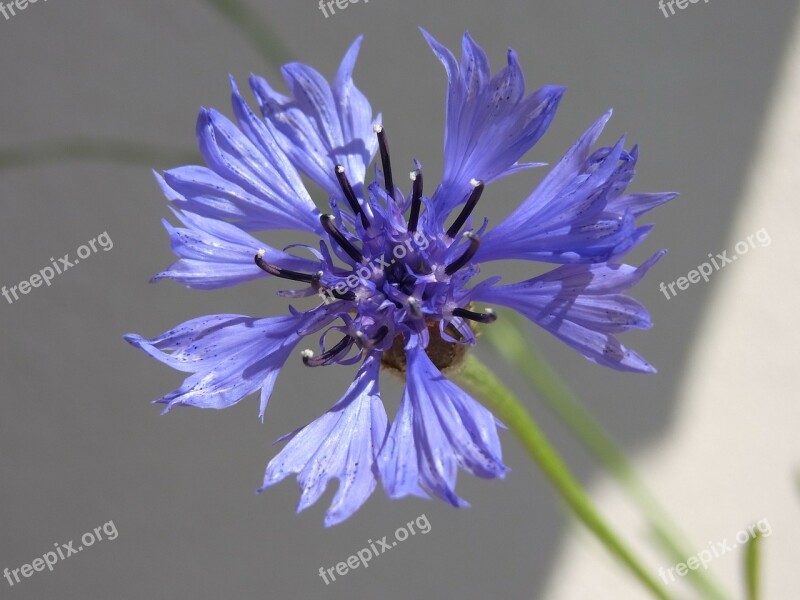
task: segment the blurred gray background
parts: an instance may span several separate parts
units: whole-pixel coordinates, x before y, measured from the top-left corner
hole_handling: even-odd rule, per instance
[[[262,281],[222,292],[191,291],[169,281],[150,286],[147,279],[173,260],[160,220],[169,213],[148,168],[88,160],[3,170],[0,180],[0,285],[11,286],[106,230],[115,244],[111,251],[98,253],[10,306],[0,297],[3,409],[0,425],[0,568],[14,568],[112,519],[120,537],[99,544],[11,588],[0,578],[0,598],[457,598],[540,598],[565,533],[564,512],[549,486],[508,432],[502,437],[510,476],[498,483],[461,476],[458,491],[474,505],[465,511],[417,499],[389,501],[380,489],[352,519],[330,530],[321,525],[332,489],[314,507],[296,517],[297,488],[292,479],[257,496],[266,463],[277,450],[272,440],[318,416],[341,396],[355,371],[344,367],[308,370],[295,355],[281,374],[263,424],[257,419],[258,401],[253,397],[226,411],[177,410],[163,418],[149,401],[175,388],[183,377],[123,343],[126,331],[153,336],[189,318],[211,313],[279,314],[286,309],[273,284]],[[675,388],[704,305],[716,283],[696,285],[668,302],[656,286],[689,271],[710,252],[723,250],[796,8],[794,1],[696,3],[666,20],[654,0],[576,2],[571,0],[468,2],[373,0],[356,4],[326,19],[313,1],[249,3],[279,36],[293,59],[309,63],[330,77],[356,34],[366,34],[355,77],[389,132],[395,169],[402,173],[414,157],[422,161],[432,187],[441,171],[445,75],[416,28],[421,25],[454,50],[467,29],[488,52],[495,71],[504,64],[506,47],[517,49],[531,89],[546,82],[569,86],[553,126],[527,159],[553,162],[592,121],[610,106],[616,110],[603,141],[611,142],[624,131],[642,147],[634,191],[680,190],[680,198],[652,214],[658,227],[633,258],[638,261],[663,246],[671,251],[634,294],[651,309],[656,329],[624,337],[661,370],[650,378],[603,370],[531,328],[560,371],[612,433],[634,454],[665,434],[675,410]],[[242,35],[201,0],[55,1],[35,3],[7,21],[0,16],[1,148],[73,136],[128,138],[194,152],[194,122],[199,105],[229,110],[228,72],[244,83],[249,72],[262,73],[283,90],[278,70],[264,61]],[[432,528],[326,587],[317,574],[424,512]],[[525,398],[585,482],[596,476],[596,465],[549,416],[516,375],[497,362],[485,345],[479,352]],[[542,172],[522,173],[489,189],[478,209],[495,223],[525,197]],[[401,388],[384,377],[390,417]],[[504,275],[523,278],[525,265],[511,265]],[[176,166],[153,159],[152,168]]]

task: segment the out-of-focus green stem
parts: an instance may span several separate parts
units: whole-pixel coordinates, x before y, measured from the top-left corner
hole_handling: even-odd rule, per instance
[[[174,165],[200,162],[197,153],[150,144],[112,139],[96,139],[76,137],[0,149],[0,169],[56,163],[71,160],[90,160],[152,167],[157,164]],[[257,13],[241,0],[203,0],[232,24],[252,43],[267,62],[277,68],[290,60],[290,53],[279,39],[262,20]]]
[[[762,537],[760,533],[757,533],[746,546],[744,571],[745,577],[746,596],[747,600],[760,600],[760,560]]]
[[[680,533],[676,524],[638,476],[633,465],[624,452],[577,398],[536,347],[524,338],[519,320],[510,311],[502,311],[500,318],[489,327],[483,329],[485,336],[499,354],[508,362],[515,367],[546,404],[586,448],[619,482],[646,517],[655,539],[665,552],[669,559],[676,563],[683,562],[695,552]],[[726,600],[731,597],[704,571],[692,570],[687,575],[688,581],[709,600]]]
[[[7,148],[0,148],[0,169],[25,166],[34,166],[71,160],[92,160],[122,164],[141,165],[151,167],[157,164],[177,164],[196,163],[200,157],[194,152],[187,151],[150,144],[111,139],[67,138]]]
[[[267,62],[278,68],[290,60],[290,53],[279,39],[262,20],[257,13],[240,0],[203,0],[215,9],[243,33],[246,38],[252,43]]]
[[[462,369],[458,374],[459,379],[487,404],[496,416],[512,431],[547,477],[573,512],[609,551],[658,599],[667,600],[671,598],[664,588],[639,561],[635,555],[604,520],[579,482],[573,475],[532,417],[509,389],[504,386],[494,374],[473,355],[469,355]]]

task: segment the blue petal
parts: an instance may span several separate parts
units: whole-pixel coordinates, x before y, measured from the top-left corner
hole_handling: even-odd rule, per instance
[[[260,491],[281,481],[289,475],[296,474],[301,493],[298,512],[314,504],[324,492],[330,479],[338,479],[340,483],[331,505],[326,513],[325,526],[335,525],[345,520],[360,508],[376,487],[374,464],[377,453],[383,443],[387,428],[387,417],[379,394],[378,379],[381,359],[371,356],[365,360],[355,380],[341,400],[321,417],[291,435],[289,441],[282,451],[272,459],[267,467],[263,486]]]
[[[627,349],[612,335],[633,328],[647,328],[651,326],[649,315],[642,305],[621,293],[637,283],[665,252],[661,250],[638,268],[627,265],[608,264],[582,265],[565,265],[540,276],[518,283],[505,286],[482,287],[471,296],[475,300],[503,305],[516,310],[554,335],[579,352],[590,361],[622,371],[654,373],[655,369],[635,352]]]
[[[636,217],[637,217],[677,197],[679,193],[671,192],[665,192],[661,193],[640,193],[625,195],[621,196],[608,204],[607,210],[619,213],[624,213],[627,209]]]
[[[236,99],[237,94],[234,88],[234,107],[250,138],[222,114],[214,110],[200,110],[197,123],[197,134],[200,150],[209,168],[187,167],[166,172],[166,180],[170,187],[183,196],[189,205],[201,207],[199,212],[220,218],[231,217],[240,221],[247,229],[300,229],[317,233],[321,231],[318,219],[319,214],[296,172],[265,128],[260,127],[244,113],[245,109]]]
[[[495,420],[492,414],[478,402],[442,375],[421,347],[413,341],[406,350],[407,362],[407,377],[405,392],[396,418],[392,425],[378,460],[381,476],[388,496],[395,498],[411,494],[419,495],[421,489],[459,508],[469,505],[455,493],[457,472],[459,467],[479,477],[490,478],[503,477],[507,469],[502,463],[502,453]]]
[[[322,326],[334,318],[326,307],[306,313],[298,313],[279,317],[259,319],[238,315],[218,315],[190,320],[159,336],[149,340],[135,334],[126,335],[125,340],[158,360],[178,370],[192,373],[179,388],[156,401],[167,405],[164,412],[181,405],[218,409],[226,408],[238,402],[246,396],[261,388],[260,415],[262,418],[275,381],[287,357],[310,326]]]
[[[316,272],[319,267],[316,262],[287,254],[263,243],[230,223],[185,212],[173,211],[186,228],[176,228],[164,219],[163,223],[169,235],[173,252],[179,257],[168,269],[154,276],[153,281],[170,278],[192,288],[201,289],[213,289],[235,285],[263,277],[269,276],[255,264],[254,257],[259,250],[265,250],[264,260],[282,268],[310,273]]]
[[[378,458],[378,466],[384,489],[390,498],[398,498],[410,495],[427,498],[428,494],[420,487],[417,447],[415,443],[414,422],[413,424],[414,413],[412,403],[406,391],[401,402],[387,438]]]
[[[332,87],[319,72],[303,64],[293,63],[283,66],[282,72],[292,96],[288,97],[276,92],[263,78],[251,76],[250,85],[259,101],[264,116],[282,148],[294,164],[331,196],[341,197],[342,193],[333,170],[337,164],[342,164],[357,194],[362,195],[366,169],[377,149],[377,139],[372,129],[374,122],[370,105],[366,98],[353,84],[352,73],[361,43],[359,36],[347,51]]]
[[[636,146],[629,152],[624,151],[624,137],[613,146],[591,151],[611,115],[610,110],[587,130],[523,203],[507,218],[483,236],[481,246],[474,260],[481,262],[503,259],[521,259],[560,263],[604,262],[625,254],[649,232],[649,226],[637,228],[635,221],[638,216],[660,204],[674,198],[675,194],[622,195],[633,177],[638,153]]]
[[[484,52],[467,33],[462,40],[462,60],[460,66],[451,52],[424,30],[422,31],[429,45],[445,67],[448,76],[443,181],[432,198],[444,213],[466,200],[471,190],[470,180],[474,178],[489,183],[529,165],[520,165],[516,162],[537,142],[549,127],[565,88],[554,86],[545,86],[526,97],[524,77],[515,52],[509,49],[507,66],[491,78],[488,60]]]
[[[350,47],[345,55],[335,78],[332,89],[342,130],[343,147],[348,149],[345,166],[353,184],[360,184],[364,181],[366,170],[378,148],[377,137],[373,129],[374,124],[371,107],[367,98],[355,85],[352,77],[362,40],[360,35]]]

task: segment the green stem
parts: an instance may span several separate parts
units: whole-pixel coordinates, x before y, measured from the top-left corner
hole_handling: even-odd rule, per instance
[[[537,391],[548,407],[628,493],[633,501],[644,514],[656,540],[665,552],[667,557],[676,563],[684,561],[695,553],[666,511],[639,477],[633,464],[613,439],[578,399],[535,346],[523,337],[519,320],[508,311],[504,311],[500,319],[484,330],[486,336],[496,351],[519,371],[533,389]],[[726,600],[731,597],[704,571],[694,570],[689,572],[687,579],[704,596],[713,600]]]
[[[58,140],[22,145],[10,148],[0,148],[0,169],[24,166],[32,166],[69,160],[94,160],[124,164],[135,164],[149,166],[156,164],[184,164],[197,162],[199,157],[194,153],[151,144],[108,139],[68,138]]]
[[[575,514],[613,555],[658,599],[667,600],[671,598],[661,585],[639,561],[635,555],[613,531],[594,507],[588,495],[533,419],[511,391],[503,385],[491,371],[473,355],[469,355],[458,375],[462,382],[473,390],[489,407],[493,412],[517,437]]]
[[[240,0],[204,0],[220,14],[226,18],[252,43],[267,62],[278,68],[289,60],[290,53],[280,40],[273,34],[257,13]]]
[[[91,160],[151,167],[155,164],[179,164],[196,163],[200,160],[196,153],[162,147],[150,144],[109,139],[69,138],[0,149],[0,170],[15,167],[34,166],[71,160]],[[256,48],[265,60],[277,68],[289,60],[290,53],[255,12],[240,0],[204,0],[238,29]]]
[[[761,536],[759,532],[747,545],[745,556],[745,583],[747,596],[747,600],[759,600],[760,596],[760,556]]]

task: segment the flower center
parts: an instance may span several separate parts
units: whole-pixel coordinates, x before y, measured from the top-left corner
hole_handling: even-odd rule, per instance
[[[395,188],[386,133],[381,125],[373,128],[377,136],[383,174],[384,202],[374,187],[360,201],[343,165],[335,165],[335,178],[352,214],[343,212],[332,202],[332,213],[320,214],[320,223],[331,244],[332,254],[325,256],[317,273],[307,274],[285,269],[264,260],[265,251],[259,250],[254,262],[270,275],[310,285],[309,289],[286,292],[293,297],[320,295],[326,304],[339,300],[344,325],[330,328],[344,334],[340,341],[316,357],[310,349],[302,352],[303,361],[308,366],[319,366],[352,360],[349,356],[354,345],[361,352],[379,349],[383,367],[403,374],[406,368],[405,343],[408,332],[427,332],[428,343],[426,353],[441,371],[459,367],[474,340],[476,323],[492,323],[497,316],[489,309],[482,313],[474,312],[462,287],[477,270],[471,263],[480,246],[480,236],[469,229],[459,237],[483,192],[484,182],[474,179],[470,181],[472,188],[456,218],[447,229],[426,212],[422,220],[423,178],[420,165],[410,173],[413,188],[408,198]],[[333,253],[349,265],[345,270],[332,263]],[[441,324],[446,323],[442,335]]]
[[[457,369],[463,362],[470,346],[463,343],[455,343],[444,340],[441,336],[439,328],[439,322],[432,319],[425,319],[430,338],[425,352],[437,368],[444,373]],[[396,335],[391,347],[381,355],[381,366],[402,375],[406,372],[406,366],[405,341],[403,335]],[[457,339],[461,335],[450,325],[447,329],[448,334]],[[473,330],[477,331],[473,325]]]

